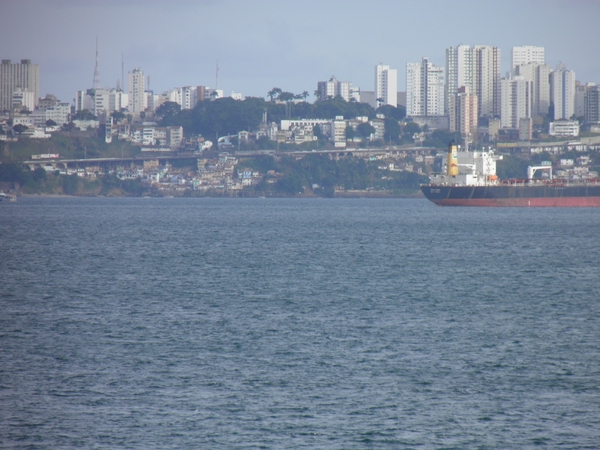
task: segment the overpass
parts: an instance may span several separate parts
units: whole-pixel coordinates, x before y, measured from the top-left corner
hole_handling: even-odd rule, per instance
[[[125,164],[134,164],[139,165],[148,160],[157,160],[166,162],[184,159],[197,159],[206,158],[206,155],[199,153],[159,154],[144,154],[134,157],[116,158],[95,158],[73,159],[55,159],[33,160],[24,161],[22,164],[30,170],[51,166],[58,170],[65,170],[69,168],[83,168],[91,166],[99,166],[105,169]],[[239,158],[247,158],[263,156],[271,156],[280,157],[284,156],[301,157],[308,155],[326,155],[334,157],[342,157],[348,155],[373,156],[387,154],[395,154],[399,152],[414,152],[440,150],[432,147],[417,147],[413,146],[407,147],[397,146],[399,147],[371,148],[318,149],[297,151],[266,150],[246,151],[235,151],[230,154]]]

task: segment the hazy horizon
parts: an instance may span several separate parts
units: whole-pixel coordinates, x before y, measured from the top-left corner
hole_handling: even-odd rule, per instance
[[[373,90],[373,67],[381,62],[398,71],[398,91],[405,91],[406,63],[428,58],[437,65],[445,65],[445,48],[461,44],[498,46],[502,53],[502,75],[509,69],[512,46],[531,45],[546,47],[546,63],[553,68],[561,61],[583,82],[600,82],[600,60],[593,51],[600,40],[600,2],[580,0],[513,0],[480,2],[473,0],[405,2],[382,0],[367,3],[355,0],[338,1],[292,0],[287,1],[263,0],[244,2],[239,0],[161,1],[140,1],[118,2],[113,0],[78,2],[67,0],[48,2],[37,0],[13,1],[4,1],[0,32],[3,46],[0,58],[14,60],[29,59],[40,66],[40,95],[53,94],[63,101],[72,102],[76,91],[92,88],[97,37],[100,81],[103,87],[113,88],[121,78],[123,58],[126,88],[128,72],[139,67],[150,80],[150,88],[156,93],[187,85],[215,86],[217,59],[219,66],[219,87],[228,96],[233,91],[249,96],[265,97],[274,86],[296,93],[307,91],[312,94],[319,82],[334,76],[366,91]]]

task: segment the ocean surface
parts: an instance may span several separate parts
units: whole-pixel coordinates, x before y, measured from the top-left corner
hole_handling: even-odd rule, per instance
[[[442,208],[420,199],[164,199],[28,197],[0,204],[0,448],[198,449],[417,449],[600,448],[600,209]]]

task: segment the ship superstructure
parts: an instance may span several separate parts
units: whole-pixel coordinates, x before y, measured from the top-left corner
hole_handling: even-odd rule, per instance
[[[478,186],[485,186],[498,184],[498,178],[496,174],[496,161],[501,160],[502,156],[495,155],[493,150],[481,151],[462,151],[461,147],[452,143],[449,147],[446,159],[443,168],[442,173],[435,173],[430,176],[430,183],[437,185]]]

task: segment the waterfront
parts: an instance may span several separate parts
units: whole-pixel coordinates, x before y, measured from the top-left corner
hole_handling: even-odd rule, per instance
[[[600,440],[600,362],[598,358],[600,211],[596,209],[440,208],[423,199],[223,199],[41,198],[24,197],[15,204],[0,204],[0,308],[0,440],[9,447],[112,448],[524,448],[546,445],[553,448],[593,448]]]

